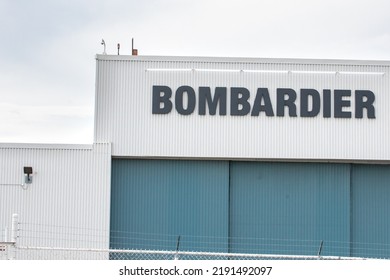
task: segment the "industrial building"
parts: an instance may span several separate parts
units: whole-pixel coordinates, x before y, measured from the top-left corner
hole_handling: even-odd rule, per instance
[[[191,251],[295,255],[316,255],[320,249],[322,255],[377,258],[390,258],[390,79],[390,62],[302,59],[277,59],[96,55],[96,86],[94,143],[90,145],[22,144],[0,144],[0,228],[11,228],[12,213],[19,214],[20,229],[18,243],[25,246],[165,250],[176,250],[180,236],[180,250]],[[24,167],[32,167],[31,174],[26,174]]]

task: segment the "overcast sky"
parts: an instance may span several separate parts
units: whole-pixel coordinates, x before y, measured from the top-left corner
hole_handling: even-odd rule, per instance
[[[0,0],[0,142],[45,143],[93,143],[94,86],[95,80],[95,54],[104,52],[100,43],[102,38],[107,42],[107,53],[115,55],[117,43],[121,43],[121,54],[131,54],[131,38],[135,37],[135,46],[139,51],[139,55],[163,55],[292,58],[325,58],[369,60],[390,60],[390,0],[328,0],[324,1],[308,0],[242,0],[238,1],[226,0],[105,0]]]

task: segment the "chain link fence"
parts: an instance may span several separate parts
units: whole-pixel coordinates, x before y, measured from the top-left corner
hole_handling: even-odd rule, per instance
[[[62,248],[40,247],[16,247],[16,254],[19,259],[60,260],[66,259],[71,260],[80,260],[84,259],[88,260],[92,259],[95,260],[350,260],[365,259],[363,258],[342,257],[334,256],[285,255],[257,254],[223,253],[208,252],[164,251],[142,250],[132,250],[98,249]]]
[[[238,238],[230,239],[225,237],[158,234],[111,231],[99,231],[94,229],[78,227],[70,227],[63,225],[51,225],[36,223],[25,223],[18,221],[13,221],[13,226],[9,233],[5,231],[4,235],[7,242],[0,242],[0,260],[12,259],[31,260],[340,260],[363,259],[390,259],[390,244],[384,244],[336,242],[317,240],[296,240],[261,238]],[[354,248],[353,255],[350,247]]]

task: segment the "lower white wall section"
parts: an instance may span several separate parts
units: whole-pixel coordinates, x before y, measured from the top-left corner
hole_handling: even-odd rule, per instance
[[[12,215],[16,212],[19,216],[17,246],[46,247],[85,248],[109,249],[110,209],[111,154],[111,144],[77,145],[8,144],[0,144],[0,219],[1,241],[10,241]],[[45,251],[18,250],[16,258],[21,259],[37,258],[36,254],[40,254],[39,259],[64,259],[69,258],[74,259],[70,252],[59,252],[53,257],[53,252]],[[23,167],[28,166],[33,168],[32,183],[22,185],[25,181]],[[85,253],[85,255],[78,253],[78,258],[92,259],[97,258],[103,259],[108,258],[108,254]]]

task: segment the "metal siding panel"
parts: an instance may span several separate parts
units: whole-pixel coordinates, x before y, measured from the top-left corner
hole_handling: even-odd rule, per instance
[[[12,213],[20,214],[20,237],[17,245],[26,246],[84,248],[109,248],[109,240],[110,179],[111,161],[111,144],[95,144],[87,148],[80,149],[75,145],[62,145],[60,149],[58,145],[22,145],[18,148],[14,146],[7,148],[3,144],[0,150],[0,219],[0,229],[10,228]],[[5,184],[19,184],[24,181],[23,166],[32,166],[34,174],[32,183],[25,191],[19,186]],[[17,258],[35,258],[27,252],[24,256],[22,251]],[[70,258],[69,253],[54,256],[54,258]],[[84,258],[97,258],[94,254],[85,253]],[[41,251],[40,258],[53,258],[50,254],[46,255]],[[75,258],[83,258],[81,253]],[[105,258],[104,254],[100,254],[99,258]]]
[[[389,204],[390,198],[390,165],[385,165],[381,166],[375,165],[353,165],[352,186],[352,207],[353,211],[352,222],[352,256],[380,258],[390,258],[390,208]]]
[[[125,56],[120,58],[99,56],[97,62],[96,122],[95,141],[113,142],[113,156],[203,158],[258,159],[337,160],[347,161],[362,160],[390,160],[390,149],[387,144],[390,140],[389,126],[390,114],[386,106],[390,103],[389,89],[389,65],[379,62],[371,64],[362,62],[333,61],[281,60],[242,59],[192,58],[131,58]],[[197,91],[198,86],[210,86],[213,90],[215,86],[234,87],[247,87],[251,93],[250,103],[253,104],[256,89],[260,87],[269,88],[273,109],[276,115],[276,89],[286,87],[297,91],[302,88],[327,89],[359,89],[372,90],[376,95],[376,119],[348,119],[322,118],[322,108],[320,115],[313,118],[291,117],[266,117],[263,111],[259,117],[243,116],[201,116],[197,114],[198,104],[194,113],[188,116],[179,115],[175,110],[166,115],[152,115],[152,85],[169,85],[173,90],[182,85],[192,86]],[[219,71],[146,71],[151,68],[158,69],[219,69]],[[296,71],[288,73],[272,72],[267,73],[227,72],[227,70],[249,70]],[[327,74],[326,71],[343,72],[385,73],[384,75],[356,74]],[[351,111],[354,111],[354,98],[351,98]],[[298,92],[297,107],[300,104]],[[228,98],[228,113],[230,107]]]
[[[177,237],[181,235],[180,250],[191,251],[227,252],[228,190],[228,162],[181,161],[161,160],[127,160],[113,159],[112,167],[111,240],[109,245],[113,248],[121,248],[167,250],[176,250]]]
[[[264,163],[248,162],[233,162],[231,166],[231,200],[230,217],[231,251],[236,252],[307,255],[317,255],[322,240],[323,242],[322,255],[349,256],[349,165],[343,164]]]

